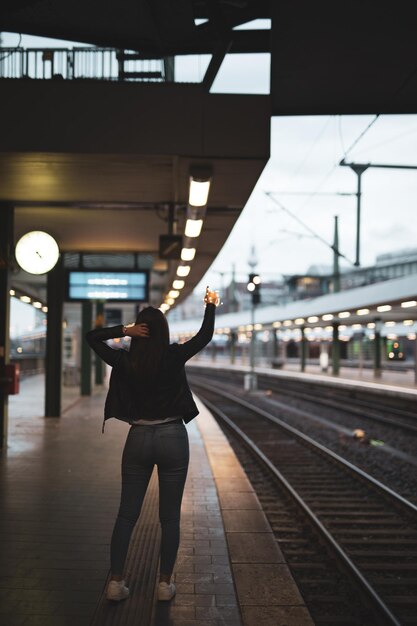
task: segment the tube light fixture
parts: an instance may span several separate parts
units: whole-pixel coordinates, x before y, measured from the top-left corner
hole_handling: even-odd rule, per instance
[[[357,330],[362,328],[362,324],[358,323],[352,325],[352,329]]]
[[[275,328],[279,328],[281,326],[281,322],[279,321],[275,321],[277,322],[273,322],[272,326]]]
[[[168,297],[171,298],[176,299],[180,294],[181,293],[177,290],[170,290],[168,294]]]
[[[185,281],[184,280],[180,280],[176,279],[178,280],[174,280],[172,285],[173,289],[177,290],[181,290],[184,286],[185,285]]]
[[[381,305],[377,307],[377,311],[380,312],[386,312],[391,310],[392,308],[392,306],[390,305]]]
[[[362,316],[360,315],[365,315],[369,314],[370,310],[368,308],[364,308],[362,309],[358,309],[356,312],[357,315]]]
[[[409,326],[413,325],[414,324],[414,320],[404,320],[403,323],[404,325]]]
[[[177,269],[177,276],[184,277],[188,276],[188,275],[190,271],[191,267],[186,265],[179,265]]]
[[[345,318],[350,317],[350,312],[348,311],[341,311],[343,312],[339,312],[338,315],[339,318]]]
[[[283,323],[284,326],[290,326],[292,325],[292,321],[290,320],[285,320]]]
[[[31,302],[31,298],[28,296],[22,295],[24,296],[20,296],[20,300],[26,303],[30,303]]]
[[[40,309],[42,308],[42,303],[38,301],[34,302],[32,304],[35,308]]]
[[[305,322],[304,318],[296,318],[295,320],[295,324],[297,325],[301,325],[305,323]]]
[[[42,308],[42,312],[46,313],[48,312],[48,308],[47,306],[43,306]]]
[[[328,333],[329,332],[333,331],[333,327],[331,326],[326,326],[325,329]]]
[[[324,314],[326,315],[322,315],[322,320],[325,321],[329,321],[333,319],[333,314]]]
[[[187,237],[194,238],[199,236],[201,232],[203,223],[203,219],[187,219],[185,229],[185,236]]]
[[[318,316],[311,316],[307,318],[307,321],[310,323],[314,323],[319,321],[319,320]]]
[[[401,305],[402,308],[407,308],[417,306],[417,301],[413,300],[411,301],[402,302]]]
[[[193,260],[195,256],[196,250],[195,248],[183,248],[181,252],[181,260],[186,261],[191,261]]]
[[[387,321],[386,323],[385,321],[385,326],[390,327],[395,326],[396,322],[394,321]]]
[[[210,190],[211,180],[203,180],[190,176],[189,199],[189,205],[196,207],[201,207],[207,205],[209,190]]]

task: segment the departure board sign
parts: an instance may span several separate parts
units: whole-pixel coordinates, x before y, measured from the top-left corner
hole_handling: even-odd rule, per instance
[[[68,270],[67,287],[67,299],[73,301],[92,300],[148,302],[149,297],[149,275],[148,271],[111,271],[104,270],[100,271],[76,271]]]

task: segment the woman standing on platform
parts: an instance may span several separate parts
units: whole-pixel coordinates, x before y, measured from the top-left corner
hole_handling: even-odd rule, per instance
[[[122,575],[132,532],[138,518],[155,462],[158,469],[159,493],[159,516],[161,527],[160,572],[158,590],[158,600],[169,600],[175,595],[175,586],[171,579],[179,545],[181,504],[189,463],[189,445],[187,429],[184,425],[199,414],[187,381],[184,367],[185,363],[209,343],[214,331],[215,308],[219,303],[218,293],[207,289],[204,300],[206,307],[202,325],[198,333],[185,344],[169,344],[169,328],[165,316],[158,308],[146,307],[138,314],[135,325],[93,329],[85,335],[89,345],[105,362],[113,367],[105,406],[103,428],[106,418],[115,417],[131,424],[123,450],[121,468],[122,479],[121,500],[111,539],[110,555],[112,575],[105,594],[109,600],[123,600],[130,594]],[[132,337],[129,351],[112,349],[104,342],[109,339],[124,336]]]

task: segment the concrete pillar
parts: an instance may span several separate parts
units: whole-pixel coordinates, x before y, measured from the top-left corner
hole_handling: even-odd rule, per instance
[[[10,274],[9,270],[11,261],[14,257],[13,243],[14,231],[14,208],[12,204],[8,203],[0,203],[0,378],[3,378],[5,374],[4,370],[9,361],[10,350],[9,335],[10,309]],[[4,383],[0,382],[0,448],[6,448],[8,436],[8,397],[4,392]]]
[[[63,259],[62,254],[54,267],[47,275],[47,303],[48,307],[47,320],[46,347],[45,376],[45,417],[59,417],[61,413],[61,388],[62,364],[63,320],[64,290],[64,282]]]
[[[339,323],[337,322],[332,323],[333,329],[332,352],[332,372],[335,376],[339,375],[340,367],[340,351],[339,328]]]
[[[321,340],[320,343],[320,355],[319,359],[320,365],[320,370],[323,372],[327,372],[328,370],[329,355],[328,352],[328,345],[327,341]]]
[[[92,328],[92,301],[83,301],[81,306],[82,310],[81,337],[81,396],[91,395],[92,386],[91,379],[91,358],[92,356],[90,347],[85,339],[85,333]]]
[[[104,363],[101,358],[96,355],[95,362],[95,385],[102,385],[104,376]],[[104,301],[97,301],[96,306],[96,314],[95,327],[102,327],[104,323]]]
[[[380,378],[382,373],[381,364],[381,328],[382,324],[380,319],[376,318],[374,321],[375,325],[374,332],[374,378]]]

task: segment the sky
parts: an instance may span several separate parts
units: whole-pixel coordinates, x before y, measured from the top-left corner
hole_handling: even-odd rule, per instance
[[[334,215],[339,216],[339,247],[352,263],[355,258],[356,216],[356,197],[335,195],[339,192],[356,193],[357,178],[350,168],[337,165],[343,157],[355,162],[417,165],[417,115],[381,115],[375,121],[375,115],[337,116],[275,117],[271,119],[271,157],[227,241],[207,273],[196,288],[197,293],[203,292],[208,283],[213,289],[229,282],[233,264],[238,280],[246,280],[249,269],[248,261],[251,247],[255,247],[258,263],[256,269],[264,280],[280,279],[282,275],[306,272],[312,264],[332,265],[332,252],[327,245],[317,238],[269,198],[265,192],[273,192],[274,198],[329,244],[333,241]],[[417,246],[417,170],[370,169],[362,177],[362,211],[360,261],[363,266],[374,264],[377,254]],[[226,93],[269,93],[269,54],[252,55],[228,55],[222,65],[211,91]],[[196,81],[202,78],[210,58],[206,56],[188,57],[176,60],[176,79]],[[21,46],[72,46],[77,44],[22,35]],[[17,46],[20,35],[3,33],[3,46]],[[268,21],[259,21],[256,26],[268,27]],[[352,266],[348,261],[342,261],[342,266]],[[364,131],[363,137],[350,149]]]

